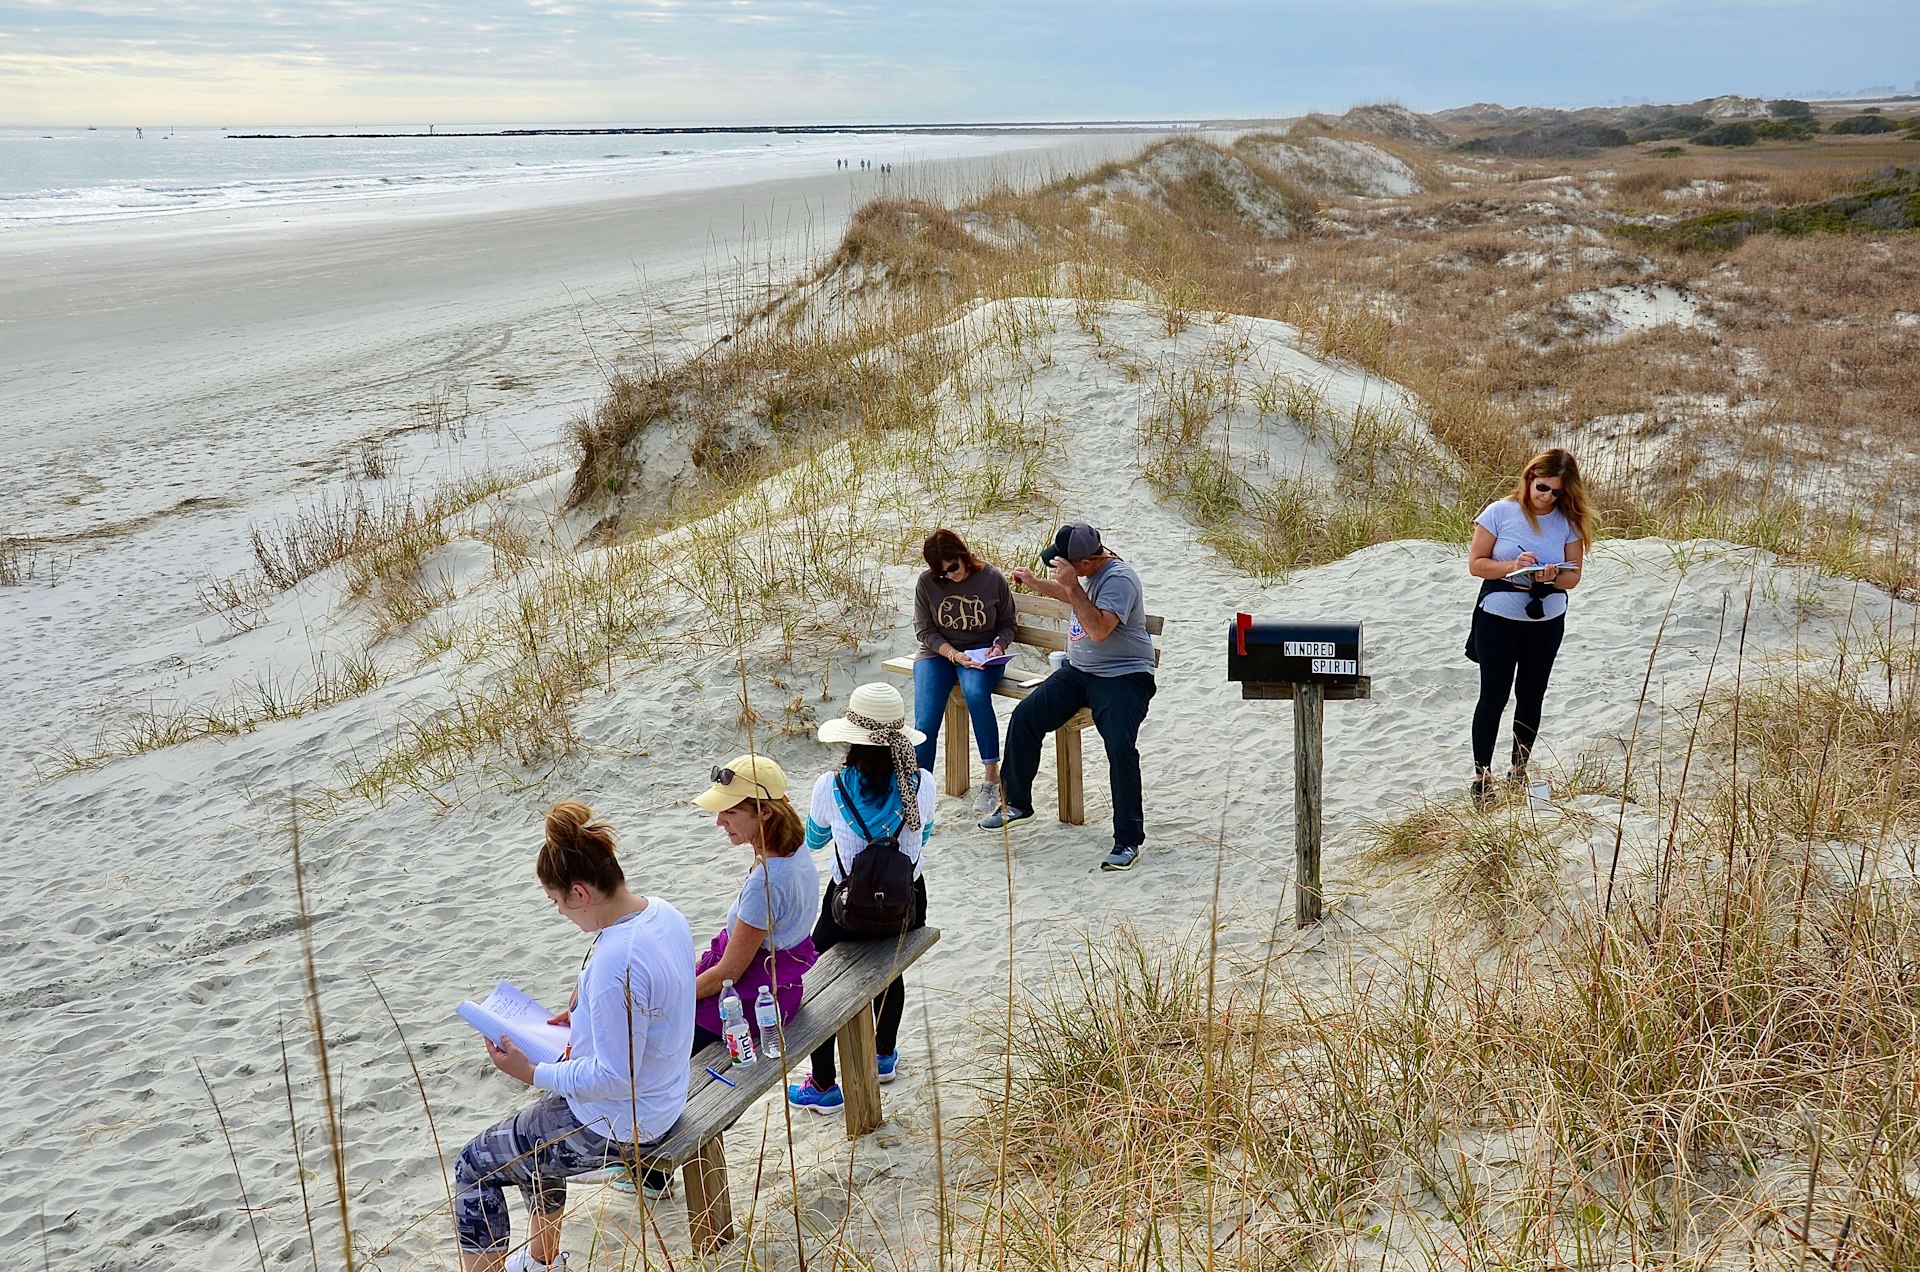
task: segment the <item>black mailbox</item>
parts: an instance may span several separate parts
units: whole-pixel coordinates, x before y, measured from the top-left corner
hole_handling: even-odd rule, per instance
[[[1241,683],[1244,698],[1291,698],[1291,686],[1304,683],[1321,685],[1327,700],[1370,698],[1370,679],[1366,673],[1362,622],[1298,622],[1256,619],[1243,613],[1235,617],[1228,629],[1227,679]]]

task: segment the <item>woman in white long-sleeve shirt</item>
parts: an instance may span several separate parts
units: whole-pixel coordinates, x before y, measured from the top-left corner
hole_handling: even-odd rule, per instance
[[[596,1172],[665,1135],[685,1108],[694,1013],[693,942],[688,922],[663,899],[632,894],[615,856],[612,831],[579,803],[561,802],[549,811],[535,872],[558,913],[595,938],[582,964],[573,1001],[552,1023],[570,1024],[571,1044],[561,1060],[536,1065],[508,1039],[487,1048],[497,1069],[546,1093],[530,1107],[488,1129],[466,1146],[456,1162],[454,1210],[463,1272],[561,1270],[567,1265],[559,1246],[567,1177]],[[532,1220],[532,1238],[508,1260],[510,1233],[503,1189],[510,1184],[520,1188]]]

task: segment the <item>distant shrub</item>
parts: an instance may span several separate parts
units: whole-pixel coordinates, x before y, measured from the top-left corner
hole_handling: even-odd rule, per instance
[[[1839,197],[1773,209],[1745,212],[1735,209],[1722,209],[1672,224],[1661,231],[1647,226],[1642,237],[1659,235],[1683,249],[1726,250],[1736,246],[1751,233],[1773,233],[1786,236],[1910,231],[1920,227],[1920,168],[1888,167],[1852,184],[1848,193]]]
[[[1795,99],[1776,99],[1768,103],[1768,114],[1775,119],[1809,118],[1813,115],[1809,102]]]
[[[1759,122],[1754,126],[1757,137],[1761,140],[1776,140],[1795,141],[1808,140],[1819,131],[1819,124],[1810,117],[1795,117],[1786,119],[1771,119]]]
[[[1696,144],[1705,146],[1726,147],[1750,146],[1756,144],[1759,134],[1755,124],[1744,121],[1726,121],[1694,136],[1691,140]]]
[[[1892,122],[1879,115],[1862,113],[1838,120],[1829,126],[1828,132],[1838,135],[1861,135],[1885,133],[1897,130],[1897,126]]]
[[[1519,157],[1578,157],[1596,150],[1627,145],[1632,141],[1626,131],[1616,127],[1584,123],[1573,123],[1530,128],[1474,139],[1455,148],[1461,152],[1497,154]]]

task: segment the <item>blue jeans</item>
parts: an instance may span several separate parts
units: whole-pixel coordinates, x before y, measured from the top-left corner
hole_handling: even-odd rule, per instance
[[[1057,669],[1018,704],[1010,718],[1006,762],[1002,771],[1006,802],[1010,807],[1032,811],[1032,783],[1038,766],[1043,739],[1084,707],[1089,708],[1108,757],[1116,844],[1139,848],[1145,842],[1142,782],[1137,737],[1157,687],[1153,674],[1142,672],[1110,677],[1095,676],[1070,665]]]
[[[992,702],[992,692],[1004,674],[1004,666],[981,668],[959,666],[943,657],[919,658],[913,665],[915,726],[926,735],[926,740],[915,749],[920,769],[933,770],[936,745],[950,694],[958,682],[971,718],[974,736],[983,763],[997,763],[1000,758],[1000,733]]]

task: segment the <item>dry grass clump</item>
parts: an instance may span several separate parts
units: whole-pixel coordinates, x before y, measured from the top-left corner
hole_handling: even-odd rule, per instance
[[[340,653],[314,652],[306,675],[262,672],[225,693],[206,698],[184,700],[154,695],[133,710],[118,712],[96,728],[88,743],[64,745],[54,756],[56,771],[69,772],[94,768],[113,761],[205,738],[241,736],[273,722],[296,718],[353,699],[385,683],[388,676],[371,649]]]
[[[30,540],[9,536],[0,536],[0,586],[19,586],[31,580],[36,574],[40,559],[38,550]]]
[[[1125,927],[1075,959],[1068,973],[1019,1006],[1007,1043],[1005,1085],[983,1082],[983,1112],[964,1127],[960,1138],[984,1176],[964,1187],[958,1204],[975,1233],[976,1262],[1049,1269],[1141,1266],[1254,1268],[1288,1265],[1365,1215],[1366,1199],[1389,1168],[1392,1110],[1371,1103],[1380,1072],[1367,1062],[1371,1039],[1352,1036],[1350,1019],[1284,1013],[1257,988],[1215,982],[1203,948],[1152,941]]]
[[[249,527],[255,569],[238,575],[203,580],[198,595],[203,607],[242,630],[257,626],[271,597],[334,565],[346,563],[350,595],[372,600],[388,634],[403,630],[446,597],[423,590],[417,574],[428,553],[452,540],[456,519],[479,504],[538,475],[534,470],[489,470],[450,482],[421,497],[409,492],[393,497],[371,497],[361,492],[323,498],[270,525]]]
[[[960,1202],[982,1251],[1021,1268],[1123,1267],[1128,1258],[1170,1267],[1377,1266],[1412,1260],[1473,1267],[1908,1267],[1920,1259],[1914,1164],[1920,1156],[1920,891],[1911,878],[1855,881],[1786,838],[1737,844],[1679,818],[1658,878],[1622,876],[1616,895],[1562,892],[1552,839],[1591,824],[1430,806],[1377,833],[1377,855],[1424,871],[1485,941],[1422,938],[1321,991],[1305,990],[1286,955],[1214,976],[1200,942],[1147,942],[1126,930],[1089,946],[1067,975],[1021,1006],[1006,1042],[1009,1069],[963,1137],[983,1176],[967,1183]],[[1791,763],[1802,745],[1768,729],[1741,748],[1753,774]],[[1530,905],[1553,921],[1517,931],[1510,915]],[[1717,798],[1705,780],[1688,798],[1704,810]],[[1757,804],[1773,797],[1767,781],[1741,788]],[[1766,689],[1744,704],[1764,717]],[[1791,810],[1766,823],[1791,831]]]

